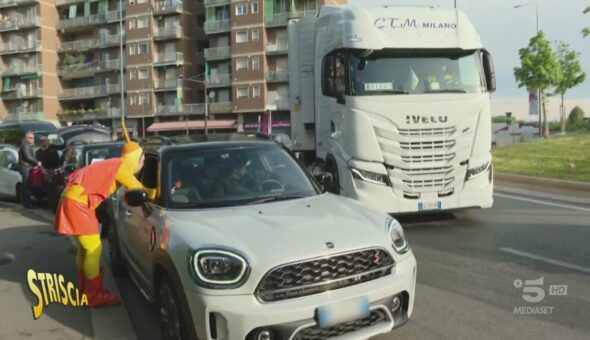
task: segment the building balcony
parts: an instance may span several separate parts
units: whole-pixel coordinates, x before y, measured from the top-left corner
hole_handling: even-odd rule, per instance
[[[63,6],[73,4],[82,3],[86,0],[56,0],[55,2],[56,6]]]
[[[292,19],[310,16],[314,16],[316,14],[315,9],[311,11],[294,11],[278,13],[270,14],[267,13],[265,19],[265,25],[268,27],[273,27],[286,26],[289,20]]]
[[[204,5],[207,6],[216,6],[229,5],[231,2],[231,0],[204,0]]]
[[[232,111],[232,102],[210,102],[208,105],[208,114],[227,113],[231,113]]]
[[[267,101],[267,105],[272,105],[276,106],[276,110],[288,110],[290,109],[289,100],[283,99],[276,99],[274,100],[269,100]]]
[[[119,35],[107,35],[101,37],[97,39],[88,39],[66,42],[60,44],[57,49],[58,52],[66,52],[70,51],[81,52],[94,49],[100,49],[120,45],[120,39]]]
[[[27,28],[32,28],[40,26],[40,21],[38,17],[17,18],[13,17],[6,17],[0,21],[0,32],[19,30]]]
[[[22,91],[15,89],[7,90],[3,90],[0,94],[0,98],[3,100],[16,100],[27,99],[42,98],[43,94],[42,88],[34,88],[30,89],[26,89]]]
[[[288,53],[288,44],[285,42],[277,42],[279,43],[271,44],[267,44],[266,49],[267,54],[284,54]]]
[[[40,111],[27,111],[25,112],[9,112],[7,116],[5,117],[4,121],[23,121],[40,120],[44,120],[45,118],[44,112]]]
[[[177,39],[181,38],[183,33],[182,31],[182,27],[172,27],[170,28],[159,28],[154,32],[153,37],[154,40]]]
[[[205,33],[208,34],[218,33],[229,32],[231,31],[231,23],[229,19],[228,19],[223,20],[207,21],[205,23]]]
[[[62,93],[58,96],[60,100],[76,100],[83,99],[104,97],[108,95],[107,86],[104,85],[100,86],[95,86],[75,88],[64,89]]]
[[[157,79],[154,86],[154,91],[158,92],[169,91],[177,91],[178,87],[182,87],[182,81],[178,79]]]
[[[74,29],[85,28],[90,27],[95,25],[104,24],[108,22],[118,21],[120,17],[120,13],[119,10],[106,11],[108,12],[81,17],[64,19],[58,21],[57,28],[66,30],[69,29]]]
[[[15,66],[11,66],[7,68],[2,72],[2,76],[18,76],[32,74],[39,72],[40,68],[40,67],[39,63],[35,65],[27,65]]]
[[[223,46],[225,47],[208,48],[204,50],[204,54],[205,58],[207,61],[218,60],[230,59],[231,57],[231,47],[229,46]]]
[[[156,109],[156,116],[176,116],[199,115],[204,115],[205,111],[204,108],[204,104],[200,103],[196,104],[172,105],[158,105]]]
[[[13,43],[9,43],[0,47],[0,55],[7,55],[12,54],[27,53],[39,51],[41,48],[41,41],[40,40],[32,42]]]
[[[232,80],[231,78],[231,74],[216,74],[212,75],[207,75],[206,78],[206,86],[209,87],[220,87],[231,86]]]
[[[99,62],[93,62],[60,66],[58,67],[57,72],[58,76],[60,76],[64,79],[82,78],[87,77],[94,76],[95,73],[100,72],[115,70],[119,70],[120,66],[119,59],[115,60],[110,60]]]
[[[115,119],[121,117],[121,110],[118,108],[112,108],[108,109],[104,108],[95,108],[97,109],[66,110],[62,112],[58,113],[58,119],[62,121],[70,121],[75,122],[90,121],[108,119]]]
[[[154,5],[153,6],[153,14],[155,15],[159,15],[177,13],[182,13],[183,9],[183,2],[178,0],[167,0],[163,1],[155,1]]]
[[[289,78],[288,70],[283,70],[279,69],[277,70],[269,70],[266,75],[266,78],[267,82],[288,82]]]
[[[35,4],[38,0],[0,0],[0,8],[5,8],[22,6],[27,5]]]
[[[179,52],[170,52],[166,53],[159,53],[155,56],[154,61],[154,66],[180,65],[184,62],[183,57],[183,53]]]

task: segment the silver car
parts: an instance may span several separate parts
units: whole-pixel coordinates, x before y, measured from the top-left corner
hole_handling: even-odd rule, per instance
[[[171,339],[303,339],[307,340],[332,338],[365,339],[389,332],[406,322],[412,313],[416,278],[416,262],[398,222],[389,216],[368,209],[349,199],[323,192],[322,185],[328,185],[332,176],[319,173],[317,181],[281,146],[271,141],[245,136],[224,141],[207,141],[200,143],[166,143],[154,148],[146,147],[146,160],[141,176],[142,183],[157,194],[154,200],[149,200],[146,191],[117,192],[113,223],[109,235],[112,264],[116,275],[129,274],[145,295],[159,307],[164,337]]]

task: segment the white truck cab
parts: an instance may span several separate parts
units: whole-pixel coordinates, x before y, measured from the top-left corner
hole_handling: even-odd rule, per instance
[[[295,151],[301,152],[309,159],[322,161],[326,169],[334,174],[335,184],[331,191],[357,200],[370,207],[389,213],[409,213],[431,210],[443,210],[475,207],[488,208],[493,204],[493,180],[492,175],[490,95],[495,89],[495,78],[492,60],[467,16],[460,11],[440,8],[379,6],[375,7],[336,6],[323,6],[315,17],[308,17],[289,23],[289,61],[292,137]]]

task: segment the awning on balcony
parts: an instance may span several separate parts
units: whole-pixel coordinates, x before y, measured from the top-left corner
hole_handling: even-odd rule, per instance
[[[188,121],[183,121],[161,122],[154,123],[147,128],[147,132],[172,131],[197,130],[203,130],[205,126],[204,120],[190,120]],[[237,129],[237,120],[208,120],[207,125],[208,129]]]

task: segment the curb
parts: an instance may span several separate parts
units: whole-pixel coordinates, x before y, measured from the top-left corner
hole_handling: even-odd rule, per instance
[[[136,339],[135,331],[133,330],[126,306],[122,298],[120,305],[106,308],[90,308],[92,326],[94,335],[94,339],[100,340],[121,339]],[[104,265],[103,278],[105,286],[113,293],[121,296],[115,281],[109,265]],[[47,221],[49,223],[53,223],[54,219],[54,214],[44,210],[36,209],[30,209],[29,213]],[[102,262],[108,264],[104,250],[101,258]],[[103,249],[108,249],[108,244],[103,244]],[[75,244],[73,238],[70,237],[71,242]]]
[[[502,182],[537,186],[541,187],[573,191],[590,194],[590,183],[586,182],[572,181],[566,180],[545,178],[539,177],[518,175],[500,172],[494,172],[494,180],[502,181]]]

